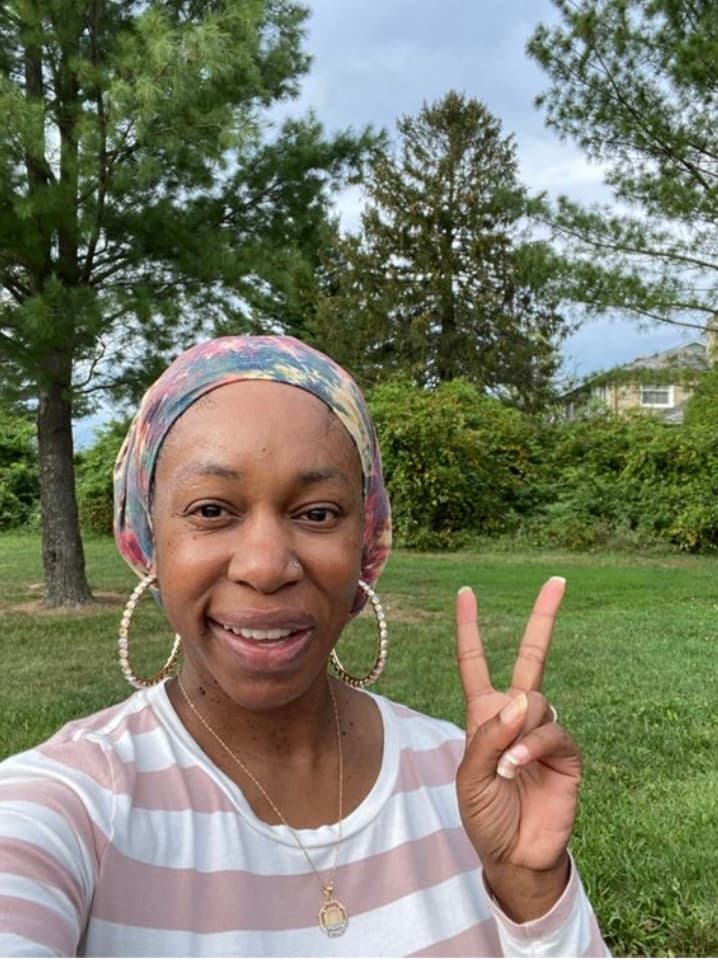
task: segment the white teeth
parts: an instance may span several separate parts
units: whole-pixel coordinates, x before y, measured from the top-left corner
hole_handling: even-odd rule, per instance
[[[285,629],[268,629],[266,630],[256,629],[236,628],[223,624],[225,630],[229,631],[246,639],[259,641],[266,640],[277,640],[290,636],[293,630]]]

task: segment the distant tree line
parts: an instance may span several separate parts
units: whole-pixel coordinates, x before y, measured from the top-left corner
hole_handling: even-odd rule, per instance
[[[543,210],[540,196],[532,196],[519,180],[516,143],[482,102],[451,91],[433,104],[425,104],[417,115],[399,118],[396,142],[373,152],[363,182],[366,202],[358,231],[337,235],[319,273],[322,286],[317,299],[313,330],[316,341],[367,385],[399,374],[425,387],[461,377],[502,401],[534,410],[544,407],[553,396],[561,342],[571,328],[562,311],[557,267],[541,221]]]

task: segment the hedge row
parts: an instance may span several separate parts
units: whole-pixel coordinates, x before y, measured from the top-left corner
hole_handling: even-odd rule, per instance
[[[710,551],[718,548],[718,426],[714,402],[701,401],[701,410],[681,426],[670,426],[645,411],[624,415],[596,414],[568,423],[531,418],[484,396],[462,381],[453,381],[430,393],[404,384],[386,385],[374,391],[371,401],[380,436],[398,539],[404,546],[425,547],[459,545],[478,535],[513,534],[533,543],[580,549],[621,544],[636,546],[664,543],[689,551]]]
[[[392,501],[396,541],[403,546],[421,548],[459,547],[481,536],[513,535],[537,544],[582,549],[619,544],[637,546],[664,543],[692,552],[718,551],[718,394],[704,393],[682,426],[669,426],[647,412],[623,415],[597,414],[568,423],[531,417],[481,394],[466,382],[452,381],[430,392],[399,381],[377,386],[369,399],[378,430],[388,486]],[[3,419],[0,443],[0,528],[26,526],[36,520],[38,483],[30,423]],[[103,429],[92,448],[78,455],[76,471],[81,522],[86,532],[108,534],[112,524],[112,468],[127,425],[116,421]]]

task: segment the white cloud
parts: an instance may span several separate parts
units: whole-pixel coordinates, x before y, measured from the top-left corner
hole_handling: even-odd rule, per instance
[[[359,226],[361,213],[365,205],[365,196],[361,187],[353,186],[342,191],[336,198],[336,208],[339,214],[342,230],[346,232],[351,231],[356,231]]]
[[[612,192],[604,182],[604,167],[588,160],[571,146],[545,138],[539,139],[528,139],[520,149],[520,178],[533,192],[546,191],[552,197],[563,195],[589,203],[606,203],[612,198]]]

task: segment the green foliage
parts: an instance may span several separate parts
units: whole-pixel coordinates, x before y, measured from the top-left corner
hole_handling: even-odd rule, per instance
[[[0,409],[0,530],[35,527],[38,519],[39,491],[37,450],[34,426],[27,420],[9,415],[5,410]]]
[[[556,234],[567,236],[564,282],[568,295],[593,310],[616,309],[691,326],[702,325],[718,310],[718,206],[718,117],[715,96],[718,80],[718,9],[715,3],[656,0],[553,0],[558,17],[536,29],[527,49],[551,78],[548,88],[537,101],[550,125],[564,138],[575,140],[591,161],[601,165],[620,207],[586,207],[562,198],[548,216]]]
[[[527,526],[528,536],[542,543],[581,549],[620,544],[634,547],[661,542],[689,551],[712,551],[718,549],[718,428],[703,424],[670,426],[648,413],[639,411],[622,415],[598,414],[554,428],[552,452],[543,469],[546,504]]]
[[[634,438],[641,440],[645,428],[652,434],[659,422],[645,414],[617,416],[604,412],[598,412],[570,423],[557,425],[554,430],[551,455],[545,459],[542,477],[548,489],[546,506],[533,520],[530,534],[543,543],[581,549],[605,546],[617,535],[633,530],[627,510],[628,504],[621,479]]]
[[[466,381],[453,380],[428,391],[407,380],[380,384],[373,390],[369,404],[377,427],[392,507],[395,531],[399,542],[415,548],[457,546],[480,533],[499,533],[515,524],[518,515],[528,510],[535,496],[532,486],[539,446],[533,419],[484,395]]]
[[[339,240],[326,263],[325,299],[317,306],[317,337],[320,345],[365,381],[383,380],[397,371],[426,386],[462,376],[511,403],[534,406],[547,401],[557,360],[556,346],[567,330],[558,309],[552,277],[555,265],[532,220],[539,204],[518,181],[518,164],[513,137],[502,134],[500,122],[480,102],[450,91],[444,98],[398,121],[398,147],[375,153],[364,184],[368,203],[362,215],[360,233]]]
[[[718,368],[714,364],[709,371],[704,373],[695,387],[693,394],[685,409],[684,417],[687,424],[704,424],[718,427]]]
[[[115,462],[129,425],[128,421],[120,419],[111,422],[102,427],[91,447],[76,456],[77,499],[81,526],[84,532],[97,535],[110,535],[113,529],[113,471]]]
[[[481,537],[509,536],[543,546],[590,550],[609,546],[633,549],[669,546],[688,552],[718,552],[718,425],[702,421],[671,426],[649,412],[639,410],[621,415],[599,412],[568,422],[548,423],[481,394],[469,382],[457,380],[428,391],[409,381],[386,382],[375,387],[369,401],[378,431],[398,541],[407,547],[432,549],[463,546]]]
[[[53,382],[69,387],[68,365],[82,363],[72,391],[116,383],[124,370],[137,385],[148,361],[152,372],[211,318],[219,331],[236,320],[238,304],[262,310],[271,301],[274,316],[281,314],[282,296],[293,291],[285,276],[286,256],[297,269],[310,260],[328,204],[329,190],[354,174],[370,140],[345,133],[328,140],[312,115],[276,125],[267,110],[298,91],[298,80],[310,64],[302,46],[306,8],[286,0],[204,0],[193,4],[118,0],[89,7],[85,0],[7,3],[0,13],[0,307],[3,317],[0,358],[9,368],[2,382],[16,381],[24,397]]]

